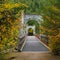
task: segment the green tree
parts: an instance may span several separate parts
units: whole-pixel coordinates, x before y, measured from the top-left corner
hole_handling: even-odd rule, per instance
[[[8,49],[15,48],[17,43],[19,34],[20,32],[19,33],[20,25],[20,21],[21,17],[19,16],[21,16],[21,12],[24,8],[25,7],[27,6],[25,4],[13,3],[7,3],[5,0],[3,4],[3,1],[1,0],[0,9],[0,60],[2,60],[2,57],[4,57],[3,55],[1,58],[1,53],[2,55],[5,51],[6,54],[7,50]],[[3,52],[3,53],[2,54],[2,52]],[[5,60],[5,59],[4,58],[4,60]]]
[[[51,49],[55,54],[60,54],[60,4],[59,4],[60,0],[50,0],[49,2],[50,2],[51,5],[47,5],[47,7],[45,7],[43,6],[44,9],[43,11],[44,13],[42,15],[44,17],[44,20],[43,19],[42,26],[41,27],[42,30],[44,31],[42,32],[43,34],[47,34],[49,36],[50,39],[50,41],[49,41],[49,45]],[[47,8],[48,7],[48,8]],[[47,33],[48,33],[48,34]]]
[[[35,29],[37,34],[41,33],[40,32],[40,28],[38,27],[40,27],[38,22],[35,20],[30,20],[26,23],[31,26],[35,25],[36,28]]]

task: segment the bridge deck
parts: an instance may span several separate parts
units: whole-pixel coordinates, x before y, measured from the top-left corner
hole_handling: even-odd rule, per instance
[[[23,51],[49,51],[49,49],[45,46],[43,45],[39,39],[34,36],[28,36],[26,39],[25,45],[24,46]]]

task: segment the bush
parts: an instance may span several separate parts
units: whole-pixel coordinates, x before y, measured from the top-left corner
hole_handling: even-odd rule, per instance
[[[20,33],[19,31],[20,30],[20,15],[21,15],[21,12],[23,9],[25,7],[24,4],[14,3],[13,4],[12,3],[4,3],[4,4],[0,4],[0,53],[4,51],[7,51],[7,49],[15,48],[18,41],[18,37]],[[0,54],[1,56],[0,56],[0,60],[3,60],[3,58],[5,54]],[[1,57],[2,56],[2,57]]]
[[[52,51],[55,55],[60,55],[60,39],[59,35],[55,36],[51,36],[50,39],[50,44],[49,45]]]
[[[17,11],[14,16],[14,11],[13,11],[16,6],[16,8],[20,7],[16,5],[18,4],[9,4],[5,3],[7,4],[2,4],[0,7],[0,52],[7,49],[14,47],[16,44],[17,40],[14,39],[17,38],[19,31],[18,33],[19,25],[19,20],[15,17],[17,13]]]

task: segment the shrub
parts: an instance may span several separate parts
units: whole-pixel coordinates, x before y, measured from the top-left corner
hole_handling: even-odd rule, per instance
[[[49,45],[51,49],[54,54],[59,55],[60,53],[60,36],[59,38],[60,34],[56,35],[58,36],[50,36],[50,44]]]
[[[18,40],[18,37],[20,33],[19,31],[20,27],[20,23],[21,17],[20,19],[21,11],[27,6],[25,4],[13,3],[14,4],[10,3],[3,3],[5,4],[0,4],[0,52],[2,52],[3,51],[11,48],[15,48]]]

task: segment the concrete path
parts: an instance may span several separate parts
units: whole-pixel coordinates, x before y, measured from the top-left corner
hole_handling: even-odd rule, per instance
[[[27,51],[25,52],[32,51],[49,51],[49,49],[45,46],[43,46],[45,45],[41,43],[41,42],[37,37],[33,36],[27,36],[26,41],[24,47],[22,51]]]
[[[9,56],[7,60],[60,60],[60,56],[54,56],[53,54],[40,52],[17,52],[15,53],[9,53],[11,54],[7,56]]]

